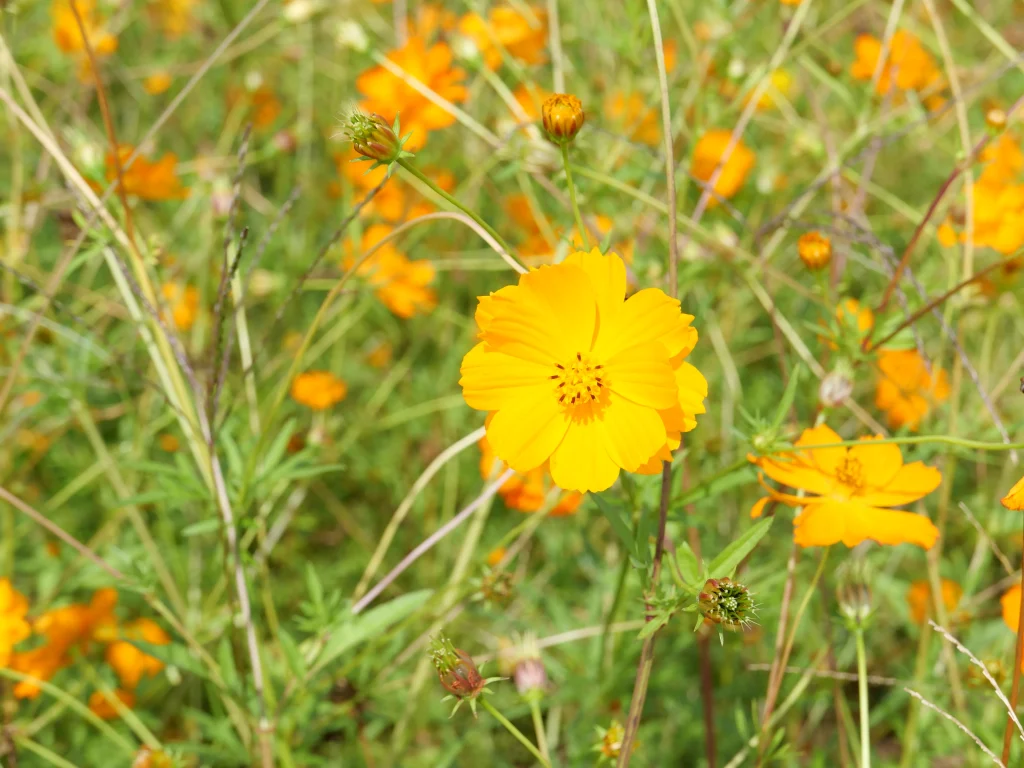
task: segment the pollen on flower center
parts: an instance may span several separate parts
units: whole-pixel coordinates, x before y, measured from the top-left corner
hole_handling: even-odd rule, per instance
[[[854,457],[847,456],[837,468],[835,476],[839,482],[848,487],[859,490],[863,488],[865,484],[865,473],[864,468],[860,460]]]
[[[571,406],[598,400],[604,386],[603,377],[603,365],[593,363],[589,356],[577,351],[575,358],[565,365],[556,362],[557,371],[550,378],[558,381],[556,391],[559,403]]]

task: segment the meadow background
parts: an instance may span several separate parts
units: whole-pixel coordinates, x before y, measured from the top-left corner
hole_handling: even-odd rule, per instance
[[[0,764],[7,766],[524,766],[540,764],[523,738],[553,766],[958,766],[1023,763],[1024,745],[1006,716],[1020,676],[1021,513],[999,504],[1022,475],[1024,340],[1024,123],[1024,5],[1014,0],[719,0],[355,2],[331,0],[6,0],[0,3],[0,213]],[[593,243],[624,258],[631,287],[676,291],[700,338],[688,359],[708,381],[703,410],[675,453],[665,504],[659,476],[626,474],[601,494],[560,495],[542,469],[496,491],[493,453],[480,444],[485,415],[465,405],[459,365],[477,340],[476,300],[519,279],[474,217],[499,234],[516,262],[539,268]],[[941,485],[908,507],[935,523],[937,544],[798,546],[785,499],[751,519],[764,463],[785,455],[803,430],[823,423],[847,441],[874,434],[898,438],[903,458],[941,471]],[[354,109],[398,119],[413,156],[389,175],[358,162],[345,133]],[[442,633],[482,667],[493,711],[452,710],[430,656]],[[567,151],[586,234],[577,228],[560,150],[544,136],[542,102],[554,91],[580,98],[587,121]],[[740,581],[753,597],[732,625],[702,620],[704,578]],[[978,663],[927,624],[929,618],[953,633]],[[659,513],[666,516],[665,552],[656,543]],[[629,713],[646,688],[642,718]]]

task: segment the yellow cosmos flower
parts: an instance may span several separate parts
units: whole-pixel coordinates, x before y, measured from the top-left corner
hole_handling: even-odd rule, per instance
[[[1015,585],[1002,596],[1001,601],[1002,615],[1004,621],[1011,631],[1018,632],[1020,618],[1021,585]]]
[[[307,371],[297,376],[291,385],[291,396],[297,402],[314,410],[324,410],[343,400],[347,394],[347,383],[328,371]]]
[[[653,107],[638,93],[615,92],[609,95],[604,101],[604,111],[606,119],[632,140],[655,147],[661,145],[661,124],[658,111]]]
[[[480,299],[476,315],[481,340],[463,359],[460,384],[471,408],[492,412],[486,435],[497,456],[518,472],[526,473],[548,462],[554,484],[569,491],[602,491],[613,485],[621,470],[637,471],[657,455],[667,456],[682,431],[693,428],[696,413],[703,412],[704,377],[684,360],[697,341],[697,331],[690,326],[692,316],[681,314],[679,302],[657,288],[643,290],[626,299],[626,268],[620,256],[593,251],[572,253],[564,262],[523,274],[517,284]]]
[[[907,593],[906,598],[912,619],[916,624],[923,625],[928,617],[932,614],[932,594],[929,580],[917,580],[912,583]],[[959,584],[949,579],[941,579],[941,593],[943,604],[948,612],[953,611],[960,601],[963,591]]]
[[[1024,511],[1024,476],[1010,489],[1008,495],[1002,499],[1002,504],[1009,509],[1019,511]]]
[[[875,405],[886,412],[889,426],[895,429],[904,426],[916,431],[921,421],[928,413],[932,405],[943,402],[949,397],[950,390],[947,376],[944,370],[934,367],[930,373],[924,360],[916,349],[904,350],[884,350],[880,353],[878,364],[880,375],[877,383]]]
[[[690,172],[693,177],[705,183],[709,183],[718,166],[722,164],[722,159],[731,142],[732,131],[724,129],[714,129],[708,131],[701,136],[694,148]],[[741,140],[736,143],[724,165],[713,188],[714,193],[721,197],[728,199],[736,195],[744,183],[755,162],[755,155]],[[716,205],[718,201],[712,196],[710,206]]]
[[[842,438],[826,425],[805,430],[795,445],[795,453],[749,458],[770,478],[781,484],[806,491],[807,497],[781,493],[760,480],[769,494],[754,506],[750,515],[759,517],[769,499],[803,509],[794,520],[794,541],[801,546],[826,546],[841,542],[850,548],[868,539],[884,545],[912,543],[929,550],[938,538],[938,530],[926,516],[888,508],[911,503],[933,491],[941,481],[940,472],[919,462],[904,464],[899,446],[866,438],[857,446],[822,448],[813,447],[842,442]]]

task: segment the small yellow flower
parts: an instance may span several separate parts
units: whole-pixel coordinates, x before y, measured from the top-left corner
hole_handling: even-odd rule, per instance
[[[723,129],[714,129],[708,131],[701,136],[694,149],[691,165],[691,173],[693,177],[707,184],[722,162],[725,151],[731,143],[732,131]],[[737,194],[755,163],[755,154],[739,139],[724,164],[713,187],[714,193],[723,198],[729,199]],[[717,201],[713,196],[710,201],[710,206],[716,205]]]
[[[626,268],[619,255],[594,251],[572,253],[560,265],[546,266],[520,276],[519,283],[480,299],[476,317],[481,340],[463,359],[460,384],[471,408],[491,412],[486,435],[497,456],[519,473],[528,472],[548,462],[554,483],[565,490],[600,491],[612,486],[622,469],[633,473],[650,462],[670,457],[684,432],[696,426],[696,413],[703,413],[706,382],[698,370],[684,361],[698,339],[690,317],[681,313],[678,301],[651,287],[626,299]]]
[[[152,677],[161,671],[164,665],[161,661],[145,653],[130,641],[140,641],[153,645],[168,645],[172,639],[157,623],[145,618],[140,618],[123,626],[120,635],[121,639],[112,642],[106,648],[105,659],[117,675],[124,690],[134,690],[143,676]]]
[[[347,394],[347,383],[328,371],[308,371],[297,376],[291,385],[291,396],[297,402],[314,410],[324,410],[343,400]]]
[[[926,580],[917,580],[912,583],[908,590],[906,597],[912,620],[917,624],[923,625],[928,617],[932,614],[932,594],[930,582]],[[952,612],[959,602],[963,591],[959,584],[949,579],[941,579],[941,594],[943,603],[947,611]]]
[[[757,111],[764,111],[776,106],[776,94],[785,97],[789,96],[793,83],[791,75],[784,70],[775,70],[769,75],[770,88],[766,89],[761,95],[756,105]],[[754,92],[750,92],[745,99],[745,104],[749,103]]]
[[[9,579],[3,577],[0,581],[0,668],[8,666],[11,660],[13,646],[27,638],[31,632],[31,628],[25,617],[29,607],[27,599],[20,593],[13,588]]]
[[[783,485],[805,490],[809,494],[803,497],[782,493],[767,485],[761,476],[760,481],[769,494],[756,503],[750,515],[759,517],[768,501],[772,500],[803,509],[794,520],[794,541],[801,546],[827,546],[840,542],[851,548],[868,539],[884,545],[912,543],[929,550],[939,537],[938,529],[926,516],[888,508],[911,503],[933,491],[941,481],[940,472],[919,462],[904,464],[899,446],[866,438],[853,447],[815,448],[841,442],[842,438],[826,425],[805,430],[797,442],[794,453],[750,458],[768,477]]]
[[[581,102],[577,97],[571,94],[553,94],[545,100],[542,106],[542,115],[543,125],[550,139],[556,143],[563,143],[572,141],[584,124],[585,116]]]
[[[143,87],[146,93],[150,95],[158,95],[167,91],[171,86],[173,79],[170,74],[164,71],[159,71],[145,78],[143,82]]]
[[[827,266],[831,262],[832,248],[830,238],[817,231],[811,231],[801,235],[798,240],[798,253],[801,260],[809,270],[818,270]]]
[[[178,330],[187,331],[192,327],[198,315],[199,309],[199,292],[195,287],[173,282],[168,282],[161,287],[161,294],[170,311],[172,321]]]

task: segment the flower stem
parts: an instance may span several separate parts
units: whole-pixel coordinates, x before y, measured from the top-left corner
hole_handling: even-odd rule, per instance
[[[543,757],[550,761],[550,757],[547,742],[544,723],[537,696],[529,696],[529,703],[537,741],[537,746]]]
[[[455,208],[464,213],[472,219],[494,238],[506,253],[511,254],[512,250],[501,236],[485,221],[477,214],[469,208],[465,206],[449,193],[442,189],[431,179],[405,159],[400,159],[396,162],[404,169],[426,185],[433,191],[444,199]]]
[[[590,234],[587,230],[583,223],[577,201],[575,186],[572,177],[568,153],[568,142],[563,142],[560,147],[563,164],[566,175],[568,189],[576,225],[584,244],[591,244],[592,242]]]
[[[481,696],[478,700],[482,707],[488,712],[514,737],[527,748],[536,759],[546,768],[551,768],[550,762],[537,748],[530,740],[526,737],[485,698]]]
[[[866,664],[866,650],[864,638],[864,631],[861,625],[856,630],[856,644],[858,671],[859,708],[861,755],[861,768],[870,768],[871,762],[871,751],[869,727],[869,715],[868,686]]]

